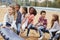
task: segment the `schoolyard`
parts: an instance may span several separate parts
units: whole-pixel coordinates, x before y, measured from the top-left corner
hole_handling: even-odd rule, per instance
[[[19,36],[21,36],[27,40],[38,40],[39,36],[39,33],[36,33],[35,30],[31,30],[29,36],[30,37],[26,37],[26,31]],[[46,17],[48,21],[48,25],[47,28],[50,28],[51,18],[52,20],[52,14],[58,14],[60,17],[60,11],[48,11],[47,9],[46,13]],[[7,9],[8,8],[0,8],[0,22],[3,22],[4,14],[6,13]],[[35,18],[34,23],[34,24],[37,23],[38,19],[40,15],[41,14],[39,14],[41,10],[37,10],[38,12]],[[50,35],[46,33],[45,34],[45,38],[44,36],[43,40],[48,40]],[[1,37],[0,35],[0,40],[5,40]]]

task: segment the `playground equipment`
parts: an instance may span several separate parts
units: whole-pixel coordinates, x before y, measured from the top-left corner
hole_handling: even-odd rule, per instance
[[[5,40],[25,40],[21,37],[20,37],[9,28],[0,28],[0,33]]]

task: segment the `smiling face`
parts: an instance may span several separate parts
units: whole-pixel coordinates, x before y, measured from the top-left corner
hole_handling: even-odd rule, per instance
[[[32,7],[29,11],[30,14],[33,14],[34,10]]]
[[[58,21],[59,19],[58,15],[54,14],[52,17],[52,18],[54,21]]]
[[[41,15],[44,19],[46,15],[46,13],[43,13]]]
[[[14,5],[15,11],[19,11],[20,9],[20,5],[16,4],[15,7]]]
[[[14,13],[14,11],[12,7],[8,7],[8,11],[10,15]]]

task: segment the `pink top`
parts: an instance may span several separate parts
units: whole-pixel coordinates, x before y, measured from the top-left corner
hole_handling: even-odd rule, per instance
[[[33,24],[34,19],[34,15],[32,14],[30,15],[28,15],[28,21],[29,25],[31,22]]]

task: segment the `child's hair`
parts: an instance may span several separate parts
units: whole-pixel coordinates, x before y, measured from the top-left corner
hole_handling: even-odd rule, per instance
[[[31,9],[33,9],[33,13],[31,13],[35,15],[34,16],[38,13],[37,12],[35,8],[31,7],[29,9],[29,13]]]
[[[59,24],[59,16],[57,14],[53,14],[53,17],[56,19],[52,19],[51,23],[51,27],[53,27],[55,21],[57,21]]]
[[[15,6],[19,6],[17,7],[20,8],[20,5],[16,3]]]
[[[23,7],[24,10],[27,14],[28,12],[27,7]]]
[[[41,11],[40,14],[45,13],[46,15],[46,11]]]
[[[16,20],[17,14],[16,15],[14,5],[9,5],[10,9],[11,7],[12,9],[14,12],[13,11],[14,20]]]
[[[15,10],[14,5],[13,6],[12,4],[8,6],[11,8],[13,9],[11,10]]]

